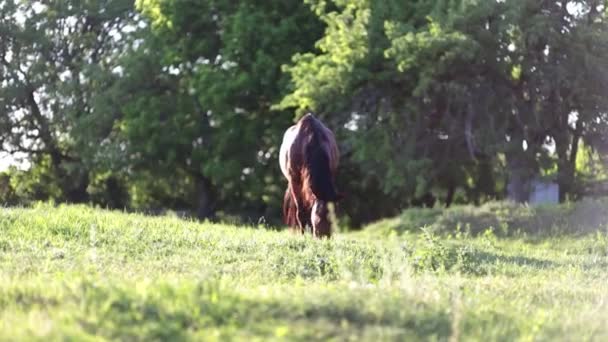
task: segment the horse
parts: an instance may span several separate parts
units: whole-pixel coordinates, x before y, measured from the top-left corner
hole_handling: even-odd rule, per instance
[[[281,170],[288,182],[283,201],[283,214],[285,223],[292,228],[304,233],[307,226],[311,226],[314,237],[331,237],[331,224],[329,215],[329,204],[337,202],[341,197],[336,188],[335,181],[339,158],[339,152],[334,133],[329,129],[310,112],[301,118],[296,124],[288,128],[284,134],[279,156]]]

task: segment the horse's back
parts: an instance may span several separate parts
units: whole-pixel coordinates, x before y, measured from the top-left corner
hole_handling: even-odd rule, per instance
[[[338,147],[334,133],[320,121],[311,115],[307,115],[296,124],[287,129],[283,137],[283,140],[280,148],[279,161],[282,173],[288,180],[290,179],[289,172],[292,149],[297,141],[310,141],[311,139],[302,138],[302,125],[304,121],[309,120],[313,122],[312,134],[318,134],[319,142],[328,155],[330,166],[332,173],[335,173],[338,167],[339,157],[339,152]],[[304,146],[295,146],[296,149]]]

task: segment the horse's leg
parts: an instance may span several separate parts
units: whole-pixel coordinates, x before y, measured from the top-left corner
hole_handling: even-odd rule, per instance
[[[294,228],[297,224],[297,211],[295,201],[292,195],[291,185],[289,183],[284,195],[283,206],[283,211],[284,223],[288,225],[289,227]]]
[[[310,216],[313,232],[313,236],[318,237],[330,237],[331,233],[331,223],[329,219],[329,214],[327,202],[316,200],[313,205]]]
[[[312,209],[312,205],[307,202],[306,197],[304,194],[301,199],[299,213],[299,218],[302,225],[302,231],[305,232],[307,228],[305,227],[309,226],[312,229],[311,213]]]
[[[301,190],[301,185],[297,183],[292,181],[290,188],[292,199],[294,203],[295,209],[295,213],[296,211],[295,217],[297,224],[300,229],[301,233],[305,233],[305,228],[306,220],[302,220],[302,215],[305,211],[303,202],[301,198],[298,194]]]
[[[310,227],[311,230],[312,228],[312,221],[310,220],[311,216],[311,210],[310,210],[305,206],[307,205],[303,205],[301,210],[300,213],[300,219],[302,223],[302,232],[306,232],[306,227]]]

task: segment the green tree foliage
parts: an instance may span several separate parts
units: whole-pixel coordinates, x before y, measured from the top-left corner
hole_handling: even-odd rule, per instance
[[[560,185],[560,196],[563,201],[567,195],[575,195],[575,167],[581,139],[591,140],[591,133],[597,129],[605,130],[607,122],[603,116],[608,106],[605,94],[608,84],[608,62],[605,57],[608,52],[608,26],[605,1],[565,1],[543,2],[519,1],[510,14],[516,28],[512,33],[513,39],[512,58],[521,72],[516,83],[516,93],[522,106],[528,106],[519,111],[518,117],[527,117],[526,129],[528,145],[533,145],[533,151],[548,138],[554,145],[558,170],[557,181]]]
[[[608,59],[607,0],[520,0],[498,1],[458,0],[322,0],[252,1],[207,0],[197,1],[144,0],[40,1],[9,0],[0,2],[0,152],[24,158],[32,168],[23,171],[13,168],[0,176],[0,200],[10,204],[45,199],[141,209],[160,208],[195,210],[199,218],[236,213],[244,216],[278,218],[285,184],[277,163],[277,152],[284,130],[305,111],[315,111],[337,134],[342,155],[338,186],[347,196],[340,206],[355,224],[395,214],[405,207],[463,202],[478,203],[510,193],[510,197],[524,202],[529,196],[531,180],[538,176],[552,177],[560,184],[562,200],[579,196],[605,173],[601,167],[608,159]]]
[[[463,189],[464,200],[475,201],[481,196],[494,196],[499,189],[496,177],[508,176],[518,199],[525,200],[531,178],[553,163],[550,142],[554,141],[559,169],[558,181],[564,193],[571,193],[578,140],[585,137],[586,127],[605,126],[605,94],[608,66],[605,61],[606,5],[604,1],[563,1],[543,2],[528,0],[500,1],[361,1],[309,1],[327,25],[324,37],[318,42],[320,52],[295,55],[293,65],[286,69],[294,78],[295,90],[281,102],[281,108],[296,108],[299,113],[311,109],[319,112],[336,127],[346,127],[341,134],[362,177],[360,193],[365,193],[367,184],[381,184],[384,194],[401,204],[420,203],[420,197],[428,193],[445,194],[445,202],[453,201],[455,189]],[[508,173],[494,171],[507,167]]]
[[[474,9],[470,6],[455,6],[453,2],[374,1],[336,2],[334,7],[326,6],[325,2],[312,3],[327,25],[326,35],[319,43],[321,54],[309,53],[295,56],[295,65],[287,70],[294,76],[296,90],[284,99],[281,105],[286,108],[295,107],[301,112],[310,109],[320,112],[337,127],[345,126],[341,136],[346,143],[344,149],[352,152],[352,162],[356,164],[363,179],[354,192],[360,195],[366,193],[368,184],[378,184],[393,205],[404,206],[425,202],[431,192],[444,193],[446,202],[452,202],[457,187],[471,193],[470,197],[479,197],[480,193],[494,195],[494,183],[474,182],[470,180],[491,179],[492,145],[482,152],[472,136],[487,118],[475,113],[493,105],[494,96],[484,83],[490,81],[475,76],[476,61],[482,52],[481,43],[455,27],[460,19],[461,26],[478,25],[480,12],[487,11],[486,6]]]
[[[34,183],[44,172],[46,181],[36,185],[37,190],[29,194],[36,199],[52,198],[74,202],[83,202],[89,199],[87,190],[92,170],[91,164],[86,162],[85,152],[94,148],[95,144],[88,133],[103,127],[97,119],[90,121],[94,114],[95,94],[104,86],[99,83],[101,71],[106,70],[109,59],[115,50],[116,38],[134,13],[132,0],[106,0],[79,2],[59,1],[21,1],[7,0],[0,4],[0,120],[0,150],[15,155],[24,155],[34,165],[28,175]]]
[[[277,211],[284,190],[277,162],[277,152],[284,129],[290,125],[293,115],[285,111],[271,111],[270,107],[285,93],[288,79],[281,71],[281,65],[288,62],[294,53],[311,49],[321,33],[321,24],[305,5],[297,1],[208,1],[192,2],[151,0],[136,2],[149,25],[141,33],[144,39],[124,60],[125,75],[118,85],[119,91],[128,90],[118,102],[122,117],[118,126],[119,140],[123,138],[130,157],[127,163],[136,172],[145,170],[161,178],[182,177],[181,189],[186,189],[187,206],[196,208],[199,217],[210,217],[218,207],[224,210],[253,210],[259,215],[266,213],[268,204]],[[182,192],[169,195],[184,197]]]

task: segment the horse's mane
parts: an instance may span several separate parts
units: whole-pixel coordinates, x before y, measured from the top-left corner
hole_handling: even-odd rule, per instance
[[[338,195],[335,187],[330,168],[329,152],[324,147],[322,143],[324,131],[317,121],[312,117],[307,117],[302,123],[301,129],[309,135],[310,135],[309,142],[306,146],[305,153],[305,179],[316,198],[325,201],[333,202],[338,200]]]

